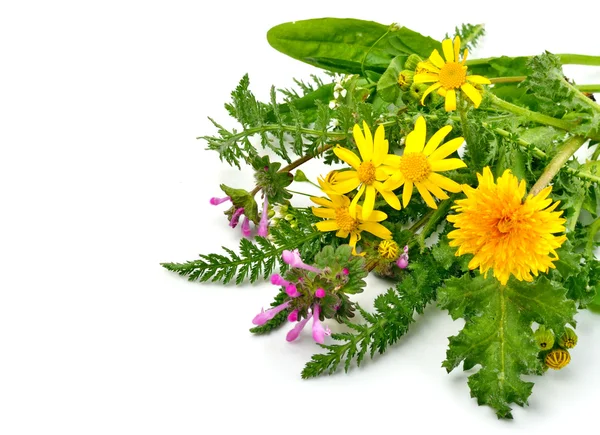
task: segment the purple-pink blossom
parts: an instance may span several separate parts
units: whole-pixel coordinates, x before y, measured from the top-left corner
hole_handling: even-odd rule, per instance
[[[261,313],[257,314],[252,321],[252,323],[259,326],[264,324],[271,319],[280,312],[284,310],[289,306],[291,301],[288,301],[266,311],[262,308]]]
[[[260,221],[258,231],[258,236],[265,237],[267,237],[268,233],[268,200],[266,194],[264,197],[263,206],[263,210]]]

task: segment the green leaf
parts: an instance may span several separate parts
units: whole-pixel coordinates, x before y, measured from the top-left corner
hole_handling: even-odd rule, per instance
[[[244,213],[250,220],[256,224],[259,222],[258,207],[254,198],[250,193],[242,189],[235,189],[222,184],[221,183],[220,187],[226,195],[230,197],[233,204],[233,208],[225,213],[230,214],[238,208],[244,208]]]
[[[424,36],[405,27],[387,26],[374,22],[355,19],[321,18],[284,23],[274,27],[267,32],[267,39],[272,47],[293,58],[315,66],[336,72],[361,75],[363,62],[365,71],[384,72],[393,58],[399,55],[416,53],[423,57],[428,57],[434,49],[440,48],[440,43],[431,38]]]
[[[400,87],[398,80],[399,75],[402,70],[407,57],[405,54],[400,56],[396,56],[391,62],[389,66],[379,80],[377,84],[377,95],[387,102],[395,102],[400,94]]]
[[[520,376],[528,374],[541,374],[543,369],[531,326],[534,321],[561,335],[567,323],[575,325],[573,317],[576,312],[575,303],[565,297],[566,290],[543,277],[532,283],[526,283],[512,279],[504,287],[493,277],[485,278],[480,275],[474,278],[467,274],[459,278],[446,279],[446,286],[438,291],[438,301],[441,307],[449,311],[453,319],[464,317],[467,322],[459,335],[450,337],[447,357],[442,365],[450,372],[462,362],[464,370],[469,370],[478,364],[482,367],[468,379],[472,396],[477,398],[478,404],[491,406],[500,418],[512,418],[510,404],[526,405],[534,384],[523,380]]]

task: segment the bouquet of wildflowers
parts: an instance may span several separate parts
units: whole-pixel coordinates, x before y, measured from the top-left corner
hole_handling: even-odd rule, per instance
[[[388,26],[368,21],[325,18],[281,24],[268,31],[267,39],[276,50],[328,72],[329,80],[313,76],[309,82],[297,81],[298,89],[271,90],[271,101],[259,102],[250,90],[248,76],[243,77],[225,107],[241,128],[229,130],[215,122],[216,135],[202,137],[225,164],[254,170],[255,186],[222,185],[223,196],[210,199],[212,205],[222,207],[231,228],[241,227],[240,246],[184,263],[163,263],[164,267],[192,280],[221,282],[271,280],[274,296],[268,309],[248,315],[254,334],[265,334],[284,325],[288,341],[313,339],[320,347],[301,373],[306,379],[355,366],[399,341],[428,303],[466,321],[458,335],[451,337],[443,366],[450,372],[462,363],[464,371],[479,366],[467,383],[479,404],[491,406],[500,418],[511,418],[511,405],[525,405],[534,385],[522,376],[564,369],[571,360],[570,350],[577,344],[574,315],[581,309],[600,309],[600,266],[594,255],[600,222],[599,160],[600,143],[600,109],[591,92],[600,92],[599,84],[578,84],[562,73],[563,64],[600,65],[600,56],[543,53],[536,56],[471,59],[468,55],[484,32],[482,25],[463,25],[441,42],[395,24]],[[370,272],[390,282],[390,289],[376,298],[373,307],[362,307],[353,300],[353,295],[367,290],[365,279]],[[293,197],[303,193],[290,189],[291,182],[316,185],[321,194],[309,197],[314,206],[302,207]],[[332,169],[310,180],[300,168],[319,158]],[[583,163],[571,157],[582,147],[590,148],[591,157]],[[344,324],[347,332],[330,333],[331,322]]]

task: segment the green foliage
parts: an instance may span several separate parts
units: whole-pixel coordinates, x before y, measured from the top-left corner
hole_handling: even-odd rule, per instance
[[[524,381],[520,376],[528,374],[541,374],[543,367],[538,357],[539,351],[531,328],[533,321],[561,335],[567,323],[575,325],[573,317],[576,311],[575,303],[567,298],[565,289],[543,277],[532,283],[525,283],[512,279],[504,287],[494,278],[472,277],[467,273],[460,278],[451,278],[445,281],[446,286],[438,291],[438,302],[441,307],[448,310],[453,319],[464,318],[466,323],[459,335],[451,337],[446,359],[442,365],[450,372],[462,362],[464,370],[469,370],[478,364],[482,366],[468,381],[472,396],[477,398],[478,404],[491,406],[500,418],[512,418],[510,404],[526,405],[534,383]]]
[[[428,57],[434,49],[441,47],[439,42],[404,27],[382,25],[374,22],[355,19],[323,18],[279,24],[268,31],[267,38],[272,47],[293,58],[330,71],[351,74],[361,74],[366,71],[381,74],[386,70],[391,60],[398,55],[418,54],[423,57]]]
[[[440,280],[439,270],[429,255],[425,254],[421,257],[411,257],[410,270],[396,286],[385,293],[377,297],[374,303],[375,312],[371,314],[357,306],[365,321],[362,325],[347,321],[343,322],[352,330],[348,332],[332,334],[331,338],[343,344],[319,345],[328,352],[313,355],[311,361],[307,363],[302,373],[303,379],[315,377],[325,373],[331,374],[335,372],[342,363],[346,373],[350,368],[352,361],[356,359],[356,365],[360,366],[368,352],[372,359],[376,352],[381,354],[407,332],[414,319],[414,313],[422,313],[426,305],[434,299],[437,286]]]
[[[274,269],[277,261],[284,270],[286,266],[280,258],[283,251],[297,248],[308,257],[314,256],[314,252],[320,249],[319,233],[310,227],[302,226],[295,229],[288,223],[282,219],[276,227],[271,227],[270,231],[273,241],[262,237],[256,237],[254,242],[244,238],[240,240],[239,254],[224,246],[225,254],[200,254],[201,259],[180,263],[160,263],[163,267],[180,275],[188,277],[188,281],[213,282],[220,282],[226,284],[235,278],[235,283],[240,284],[248,277],[251,283],[257,281],[260,277],[266,278]]]
[[[481,37],[485,36],[485,29],[483,24],[474,25],[466,23],[468,24],[462,24],[460,28],[456,26],[454,34],[460,36],[461,40],[461,50],[467,48],[471,50],[476,47]]]
[[[282,204],[289,200],[292,196],[286,189],[293,180],[293,175],[289,172],[285,171],[283,172],[279,171],[282,163],[276,162],[271,162],[268,156],[254,158],[252,165],[255,171],[255,178],[257,185],[266,195],[270,203],[275,203]]]
[[[398,82],[399,74],[403,69],[407,56],[403,55],[399,56],[396,56],[390,63],[388,67],[379,80],[377,84],[377,95],[387,102],[395,102],[400,95],[400,86]]]
[[[283,325],[287,321],[287,317],[291,310],[289,309],[285,309],[278,313],[271,319],[262,325],[257,326],[250,328],[250,332],[258,335],[262,335],[267,334],[278,328]],[[270,305],[271,307],[275,307],[284,303],[288,296],[284,291],[280,291],[275,297],[273,301]]]
[[[230,210],[226,211],[225,213],[231,221],[231,217],[237,208],[244,208],[244,213],[250,220],[256,224],[259,222],[258,207],[254,198],[250,193],[242,189],[235,189],[222,184],[221,183],[220,187],[226,195],[230,197],[233,205]]]

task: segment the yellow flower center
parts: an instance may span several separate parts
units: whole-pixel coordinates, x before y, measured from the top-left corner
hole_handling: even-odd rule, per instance
[[[379,244],[378,249],[379,255],[383,258],[389,260],[395,260],[398,258],[399,246],[395,241],[391,240],[384,240]]]
[[[335,216],[336,222],[342,231],[349,232],[355,231],[358,227],[359,222],[355,219],[350,216],[348,207],[335,208]]]
[[[358,169],[358,177],[361,182],[369,185],[373,183],[376,179],[376,170],[374,165],[370,162],[362,162]]]
[[[405,179],[412,182],[420,182],[428,178],[428,177],[431,172],[431,166],[426,157],[423,153],[419,152],[415,153],[409,153],[405,154],[401,157],[399,169]]]
[[[466,83],[467,67],[459,63],[455,62],[447,62],[441,69],[439,73],[439,81],[442,87],[447,90],[460,88],[459,87]]]

